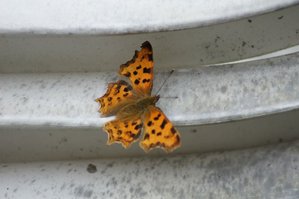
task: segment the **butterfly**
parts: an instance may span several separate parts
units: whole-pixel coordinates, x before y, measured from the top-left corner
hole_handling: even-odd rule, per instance
[[[154,148],[161,148],[168,152],[170,152],[180,146],[180,135],[178,131],[173,125],[162,111],[162,110],[155,105],[159,99],[159,95],[151,96],[151,93],[153,85],[153,69],[154,65],[153,58],[153,51],[150,42],[146,41],[141,45],[141,50],[136,52],[131,60],[120,66],[119,75],[126,77],[130,80],[130,84],[123,80],[111,83],[109,83],[106,93],[102,97],[95,99],[100,105],[99,112],[104,116],[116,115],[116,119],[105,124],[103,129],[108,135],[107,145],[114,143],[121,143],[124,148],[128,148],[132,143],[138,140],[143,129],[143,137],[139,144],[142,149],[146,152]]]

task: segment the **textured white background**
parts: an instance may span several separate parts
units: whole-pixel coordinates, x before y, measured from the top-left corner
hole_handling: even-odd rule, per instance
[[[298,0],[232,0],[224,0],[220,1],[214,0],[190,0],[186,1],[176,0],[153,0],[149,1],[141,0],[128,0],[124,1],[120,0],[88,0],[84,1],[70,0],[61,0],[57,1],[49,0],[26,0],[22,1],[16,0],[7,1],[3,0],[0,3],[0,32],[35,32],[44,33],[48,32],[61,33],[97,33],[101,34],[122,33],[143,31],[146,32],[162,30],[179,29],[223,22],[231,19],[255,15],[271,11],[299,2]]]

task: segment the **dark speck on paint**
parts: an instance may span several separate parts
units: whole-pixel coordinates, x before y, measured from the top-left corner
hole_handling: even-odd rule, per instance
[[[94,173],[97,172],[97,167],[93,164],[89,164],[87,167],[87,171],[90,173]]]

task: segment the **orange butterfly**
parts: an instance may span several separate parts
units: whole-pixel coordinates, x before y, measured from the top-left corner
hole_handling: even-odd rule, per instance
[[[106,93],[101,97],[95,100],[101,104],[99,112],[104,116],[116,114],[116,119],[104,125],[104,129],[108,134],[108,140],[107,144],[111,144],[115,142],[121,143],[125,149],[128,147],[139,138],[142,128],[144,132],[143,138],[140,145],[146,152],[159,146],[167,152],[170,152],[180,146],[180,137],[179,133],[161,110],[161,109],[155,106],[156,103],[159,99],[159,95],[155,96],[151,96],[151,94],[153,83],[153,53],[151,44],[147,41],[142,44],[140,51],[135,51],[135,54],[131,60],[120,66],[119,74],[129,78],[131,85],[122,80],[109,84]]]

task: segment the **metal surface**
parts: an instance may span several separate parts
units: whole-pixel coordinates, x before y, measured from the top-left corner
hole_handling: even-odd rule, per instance
[[[137,0],[130,0],[126,1],[116,0],[110,1],[100,0],[90,0],[78,3],[74,0],[47,1],[31,0],[20,1],[14,0],[0,2],[0,29],[0,33],[4,33],[13,34],[17,33],[44,34],[56,34],[60,33],[65,34],[73,33],[94,34],[117,34],[126,33],[149,32],[171,30],[176,30],[186,28],[191,28],[234,20],[251,16],[261,14],[280,9],[299,3],[299,0],[274,0],[270,1],[264,0],[221,0],[215,7],[215,2],[202,0],[198,1],[194,0],[189,1],[171,0],[162,1],[154,0],[145,3]]]
[[[285,56],[250,62],[219,66],[213,66],[195,69],[176,70],[168,80],[160,92],[161,98],[157,105],[161,108],[180,130],[182,134],[182,147],[174,153],[202,152],[225,149],[232,149],[256,146],[269,143],[275,143],[281,140],[290,140],[298,138],[298,110],[291,112],[286,111],[297,109],[299,105],[299,54],[293,54]],[[0,90],[1,94],[0,105],[0,133],[1,161],[55,160],[60,159],[110,157],[145,155],[137,144],[128,150],[124,150],[120,145],[106,146],[107,135],[101,129],[102,125],[113,118],[101,118],[97,112],[98,106],[94,99],[104,94],[108,83],[118,80],[116,72],[112,73],[71,73],[41,74],[37,73],[25,74],[0,74]],[[156,72],[153,93],[157,91],[168,74],[167,72]],[[165,154],[157,150],[150,154]],[[240,121],[231,123],[215,124],[229,121]],[[263,115],[268,117],[262,118],[254,118]],[[255,119],[242,121],[246,118],[253,118]],[[271,115],[269,114],[284,112],[280,114]],[[212,124],[207,126],[200,126],[204,124]]]
[[[297,198],[299,193],[297,165],[299,160],[298,142],[299,116],[299,57],[298,48],[293,48],[294,54],[264,60],[264,54],[272,52],[271,56],[276,56],[277,51],[299,44],[299,0],[243,0],[203,1],[149,1],[145,3],[136,0],[122,1],[91,0],[79,2],[73,0],[51,1],[26,0],[22,1],[0,1],[0,198],[187,198]],[[182,146],[171,155],[179,155],[174,158],[158,149],[146,155],[136,143],[126,151],[118,144],[106,146],[107,136],[101,128],[105,122],[113,118],[100,118],[97,112],[98,106],[93,100],[105,92],[108,83],[119,79],[116,74],[119,65],[131,58],[133,52],[144,40],[149,40],[154,47],[155,67],[154,93],[158,90],[172,68],[176,70],[160,91],[161,98],[158,104],[176,125],[181,134]],[[189,154],[245,148],[275,143],[276,145],[255,149],[200,155]],[[98,160],[85,160],[88,158],[102,158]],[[221,65],[225,62],[237,62]],[[44,161],[34,163],[29,161]]]
[[[162,32],[119,35],[93,35],[85,34],[81,35],[61,34],[33,34],[21,35],[5,34],[0,36],[0,72],[26,72],[30,73],[35,72],[86,72],[113,71],[121,64],[125,62],[132,57],[133,52],[146,40],[152,43],[154,50],[154,57],[156,65],[156,71],[172,68],[187,68],[203,66],[203,65],[235,61],[261,55],[293,46],[299,44],[299,5],[297,5],[273,12],[240,20],[237,18],[224,24],[217,24],[199,28]]]
[[[170,198],[174,199],[191,198],[227,198],[231,199],[248,198],[276,198],[293,199],[298,198],[299,192],[298,173],[299,157],[299,142],[292,143],[247,150],[200,155],[190,155],[173,157],[151,158],[120,158],[116,159],[69,161],[8,164],[0,164],[0,197],[4,199],[18,198],[22,199],[39,198],[71,199],[76,198],[88,198],[92,199],[101,198],[151,198]]]
[[[176,70],[161,90],[161,98],[158,104],[177,125],[205,124],[235,120],[295,109],[299,107],[299,53],[270,59],[243,63],[194,69]],[[108,118],[99,118],[97,111],[99,105],[93,101],[98,97],[103,95],[109,82],[117,81],[118,77],[116,72],[110,73],[70,73],[52,74],[48,73],[42,74],[35,73],[27,74],[0,74],[0,90],[1,94],[0,109],[0,125],[9,126],[33,126],[37,125],[81,127],[100,127]],[[161,73],[157,72],[155,77],[153,94],[158,89],[168,74],[167,72]]]
[[[17,127],[13,126],[5,127],[0,128],[0,163],[11,162],[47,161],[60,160],[68,160],[92,158],[119,158],[137,156],[141,157],[148,156],[170,156],[160,149],[154,150],[147,154],[138,146],[138,142],[134,144],[130,148],[126,150],[119,144],[114,144],[110,146],[106,145],[107,139],[107,134],[100,128],[78,128],[50,128],[46,126],[33,128]],[[181,134],[182,146],[173,152],[172,155],[177,154],[200,153],[212,151],[219,151],[237,149],[260,146],[267,144],[276,144],[285,141],[290,141],[299,139],[298,131],[299,127],[298,119],[299,117],[299,110],[292,111],[245,120],[209,125],[177,126]]]

